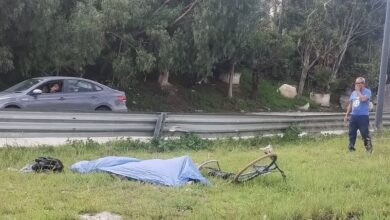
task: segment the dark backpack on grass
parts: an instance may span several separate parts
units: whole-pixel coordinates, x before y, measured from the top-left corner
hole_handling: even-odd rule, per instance
[[[37,172],[53,171],[54,172],[62,172],[63,168],[63,164],[62,163],[59,159],[48,157],[37,157],[39,158],[35,159],[35,164],[32,165],[32,170],[36,171]]]

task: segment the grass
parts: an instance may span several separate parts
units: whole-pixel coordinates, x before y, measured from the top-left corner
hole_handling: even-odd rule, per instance
[[[131,90],[127,92],[127,100],[129,111],[174,112],[247,112],[270,111],[279,111],[296,110],[298,106],[304,105],[310,100],[306,97],[291,99],[286,98],[276,92],[279,85],[263,79],[259,85],[258,98],[254,99],[250,98],[251,94],[251,86],[249,77],[246,74],[242,75],[240,85],[234,88],[233,98],[227,98],[227,85],[220,82],[204,85],[183,86],[179,82],[173,83],[174,87],[177,91],[172,95],[162,93],[157,83],[151,83],[135,84]],[[311,102],[311,111],[315,111],[320,108]]]
[[[360,139],[355,153],[346,152],[346,136],[321,137],[299,140],[281,141],[276,139],[226,140],[203,143],[207,148],[200,150],[178,150],[158,152],[153,148],[141,150],[149,145],[125,141],[101,145],[91,142],[73,142],[61,147],[23,148],[0,148],[0,219],[78,219],[79,214],[107,211],[119,214],[126,219],[390,219],[390,149],[387,145],[388,141],[388,133],[373,137],[375,150],[371,156],[365,153]],[[109,155],[126,155],[145,159],[158,158],[168,158],[186,154],[191,156],[195,162],[199,163],[209,158],[218,159],[223,170],[236,172],[247,163],[261,154],[258,148],[264,146],[265,142],[272,142],[275,151],[279,156],[279,164],[288,177],[285,183],[277,173],[260,177],[252,181],[237,185],[222,180],[211,178],[212,187],[195,184],[172,188],[116,179],[105,173],[83,174],[74,173],[66,168],[64,173],[52,174],[21,173],[16,171],[38,156],[52,156],[61,159],[67,167],[76,162],[82,160],[90,160]],[[185,145],[185,141],[177,142]]]
[[[284,98],[281,94],[276,92],[276,91],[278,87],[274,85],[270,84],[270,82],[266,81],[262,81],[260,84],[260,88],[262,88],[261,98],[263,105],[266,108],[271,110],[272,111],[284,111],[292,109],[295,110],[298,106],[302,106],[309,102],[311,107],[311,111],[319,109],[319,106],[311,101],[306,97],[298,97],[294,99]]]

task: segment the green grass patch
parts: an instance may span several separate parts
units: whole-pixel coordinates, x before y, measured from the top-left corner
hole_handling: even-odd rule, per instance
[[[0,148],[0,219],[78,219],[79,214],[109,211],[120,215],[126,219],[390,219],[390,149],[387,145],[389,134],[378,135],[373,138],[375,151],[372,155],[365,154],[361,141],[358,139],[357,152],[349,153],[346,148],[347,140],[346,136],[323,137],[300,139],[291,138],[294,134],[292,130],[288,140],[259,138],[235,140],[229,139],[210,142],[201,142],[195,137],[189,137],[173,142],[143,143],[124,140],[104,145],[100,145],[92,141],[82,142],[71,142],[65,146],[59,147],[24,148]],[[210,177],[211,187],[194,184],[175,188],[165,187],[131,181],[120,180],[104,173],[84,174],[73,173],[68,167],[72,164],[81,160],[90,160],[109,155],[119,155],[135,157],[144,159],[167,158],[189,154],[197,164],[208,159],[218,159],[223,170],[236,172],[249,162],[262,154],[258,148],[264,147],[267,142],[273,144],[275,152],[279,155],[279,164],[288,177],[286,182],[276,173],[257,178],[252,181],[241,184],[234,184]],[[46,173],[21,173],[17,171],[38,156],[51,156],[61,159],[67,168],[60,174]],[[167,147],[160,151],[152,144],[161,146],[182,145],[184,149]]]
[[[227,85],[220,82],[214,84],[200,85],[195,85],[188,87],[183,86],[179,84],[173,84],[176,92],[168,94],[163,93],[156,83],[135,84],[133,88],[127,92],[127,100],[129,111],[173,112],[248,112],[271,111],[286,111],[291,110],[296,111],[298,106],[304,105],[310,101],[311,109],[313,111],[320,109],[306,97],[292,99],[286,98],[277,92],[278,85],[266,80],[262,80],[259,86],[258,94],[256,99],[251,99],[251,83],[247,76],[243,75],[239,86],[234,86],[233,98],[227,98]]]
[[[277,91],[278,87],[277,85],[273,85],[271,82],[267,81],[261,81],[260,86],[261,90],[260,95],[262,102],[265,107],[266,108],[271,110],[269,111],[277,111],[296,110],[298,106],[302,106],[309,102],[310,104],[311,110],[315,110],[318,109],[318,105],[309,100],[309,98],[302,96],[304,97],[299,97],[292,99],[284,97],[279,93]]]

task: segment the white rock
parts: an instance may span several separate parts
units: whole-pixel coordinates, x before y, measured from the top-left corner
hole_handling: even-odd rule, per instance
[[[320,106],[329,107],[330,105],[330,94],[315,93],[311,92],[310,95],[310,99],[316,103],[322,105]]]
[[[234,73],[233,78],[232,84],[235,85],[239,85],[240,83],[240,79],[241,73]],[[229,78],[230,74],[228,73],[224,73],[226,74],[220,74],[219,79],[223,82],[227,84],[229,83]]]
[[[301,111],[306,111],[310,108],[310,104],[308,101],[308,103],[302,106],[299,106],[297,109]]]
[[[279,87],[278,91],[285,97],[290,98],[295,98],[297,96],[297,92],[296,87],[286,84],[283,84],[283,85]]]

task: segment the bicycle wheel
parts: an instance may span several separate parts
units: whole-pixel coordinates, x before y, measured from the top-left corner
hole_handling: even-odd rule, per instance
[[[203,175],[221,178],[224,179],[230,179],[236,175],[233,173],[222,171],[217,160],[209,160],[211,161],[207,161],[198,166],[198,169],[202,174]]]
[[[275,167],[274,165],[277,159],[277,155],[275,154],[267,154],[256,159],[248,164],[235,175],[233,181],[234,182],[238,183],[247,181],[252,179],[260,175],[264,175],[271,172]]]
[[[219,162],[216,160],[208,160],[210,161],[206,161],[201,164],[198,166],[198,170],[201,170],[206,168],[206,169],[213,166],[209,165],[210,164],[214,164],[214,167],[212,168],[216,168],[220,170]]]

